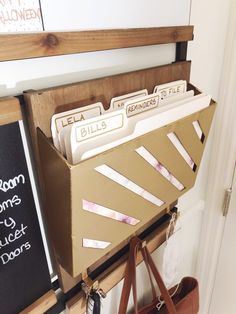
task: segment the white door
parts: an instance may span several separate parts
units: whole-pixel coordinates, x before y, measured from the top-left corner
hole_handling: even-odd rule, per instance
[[[219,105],[216,113],[215,122],[214,141],[213,141],[211,158],[209,164],[209,173],[204,215],[201,240],[198,253],[197,276],[199,280],[200,290],[200,314],[236,314],[236,290],[235,286],[236,278],[236,174],[232,180],[236,154],[236,129],[235,125],[236,117],[236,70],[236,1],[232,0],[232,6],[230,10],[229,21],[227,29],[227,38],[223,44],[225,49],[225,58],[223,63],[218,101]],[[222,212],[222,203],[224,195],[224,191],[232,186],[232,192],[228,215],[229,216],[223,217]]]
[[[236,175],[234,176],[232,187],[232,191],[229,209],[228,214],[226,218],[222,242],[219,256],[218,263],[215,280],[211,301],[209,314],[236,314],[236,289],[235,285],[236,281]]]

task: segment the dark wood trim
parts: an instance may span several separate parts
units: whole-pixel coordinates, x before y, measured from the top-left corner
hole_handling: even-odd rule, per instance
[[[44,57],[78,53],[114,49],[126,48],[151,45],[172,43],[185,42],[193,39],[193,26],[175,26],[171,27],[147,28],[125,29],[99,30],[70,32],[45,32],[35,33],[13,34],[6,34],[0,35],[0,61],[6,61],[31,58]]]
[[[186,61],[187,59],[187,52],[188,42],[186,41],[182,42],[180,42],[176,43],[176,58],[175,62],[177,62]]]

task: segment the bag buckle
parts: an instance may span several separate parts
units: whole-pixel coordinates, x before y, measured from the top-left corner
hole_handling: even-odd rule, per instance
[[[161,297],[158,297],[158,301],[159,301],[156,306],[156,307],[159,312],[161,308],[165,302],[164,301],[159,298]]]

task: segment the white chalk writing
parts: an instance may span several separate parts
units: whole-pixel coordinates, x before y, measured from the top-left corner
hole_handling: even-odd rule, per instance
[[[10,233],[2,239],[0,241],[0,249],[1,249],[6,246],[7,246],[12,243],[19,239],[27,233],[25,231],[28,227],[21,224],[20,228],[15,230],[15,231]]]
[[[13,199],[8,199],[4,201],[1,203],[0,204],[0,214],[7,210],[8,209],[21,204],[21,199],[17,196],[19,195],[15,195],[11,198]]]
[[[27,251],[31,248],[31,243],[27,242],[16,248],[6,253],[5,250],[6,248],[16,242],[23,237],[26,236],[26,232],[28,228],[28,226],[21,223],[18,227],[14,218],[10,216],[8,217],[0,218],[0,230],[7,233],[5,233],[6,235],[0,239],[0,251],[2,254],[0,256],[0,261],[4,265],[12,261],[21,254]],[[23,174],[20,174],[7,180],[0,179],[0,192],[6,193],[11,191],[21,185],[24,185],[26,181]],[[16,194],[11,198],[9,198],[0,202],[0,214],[4,213],[9,209],[14,207],[20,205],[22,201],[20,197]],[[4,252],[1,252],[3,249]]]
[[[19,174],[19,175],[14,177],[13,179],[9,179],[8,181],[4,181],[0,179],[0,191],[6,192],[11,189],[14,189],[17,185],[21,184],[25,184],[25,178],[23,174]]]
[[[21,254],[30,249],[31,247],[30,243],[28,242],[27,242],[23,244],[18,248],[16,249],[15,250],[8,253],[3,253],[0,257],[1,261],[3,265],[7,264],[8,262],[13,260]]]
[[[0,221],[0,225],[3,225],[8,228],[14,229],[16,225],[16,224],[15,220],[11,217],[9,217],[7,218],[2,221]]]

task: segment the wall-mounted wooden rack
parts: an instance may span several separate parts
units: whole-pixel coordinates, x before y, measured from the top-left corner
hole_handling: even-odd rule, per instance
[[[177,43],[186,42],[193,39],[193,26],[179,26],[177,27],[145,28],[129,29],[115,29],[99,30],[68,32],[46,32],[34,33],[12,34],[0,35],[0,61],[5,61],[32,58],[52,56],[62,55],[85,52],[114,49],[127,48],[160,44]]]
[[[0,35],[0,61],[53,56],[77,53],[144,46],[160,44],[176,43],[176,62],[162,66],[112,76],[48,89],[26,92],[24,96],[26,104],[26,109],[37,165],[41,170],[37,136],[37,128],[41,129],[40,142],[44,142],[43,149],[49,150],[55,158],[56,153],[50,145],[50,118],[55,113],[101,101],[107,110],[112,97],[145,88],[151,93],[154,86],[174,80],[183,79],[189,82],[191,62],[186,61],[188,41],[193,40],[193,26],[170,27],[135,29],[100,30],[92,31],[44,33],[10,35]],[[63,246],[59,247],[57,241],[60,237],[64,222],[59,220],[57,227],[53,218],[53,207],[55,203],[52,197],[50,201],[50,182],[46,182],[46,189],[42,192],[45,197],[45,207],[47,214],[49,226],[53,232],[51,233],[57,258],[58,274],[63,291],[67,292],[82,280],[80,275],[73,278],[64,267],[73,271],[69,266],[67,256],[61,266]],[[119,265],[115,271],[112,265],[99,278],[101,287],[107,292],[123,278],[125,264],[124,257],[119,260]],[[96,259],[91,259],[87,269],[88,275],[114,254],[123,246],[127,244],[126,240],[96,261]],[[199,166],[205,143],[201,145],[194,140],[196,145],[191,148],[184,134],[184,127],[188,127],[189,121],[200,116],[195,116],[188,121],[183,121],[183,128],[180,132],[197,160],[197,166]],[[84,301],[77,294],[68,304],[69,313],[82,313],[84,309]],[[207,137],[215,106],[214,102],[205,112],[200,114],[204,127],[204,132]],[[155,250],[164,240],[166,225],[162,225],[161,229],[157,229],[158,234],[150,240],[150,251]],[[184,172],[183,179],[189,173],[189,181],[188,188],[192,187],[197,173],[191,175],[183,165]],[[156,219],[169,210],[169,206],[163,206],[162,213],[152,216],[151,220]],[[42,187],[45,183],[41,171],[39,170]],[[168,205],[180,196],[176,195],[168,201]],[[168,162],[174,174],[176,170],[171,165],[173,160]],[[65,213],[59,202],[57,205],[62,209],[60,215]],[[57,161],[62,164],[63,160],[58,157]],[[45,167],[44,172],[47,173],[47,163]],[[66,242],[69,248],[71,243]],[[55,190],[54,195],[59,192]],[[64,240],[68,238],[68,233]]]

